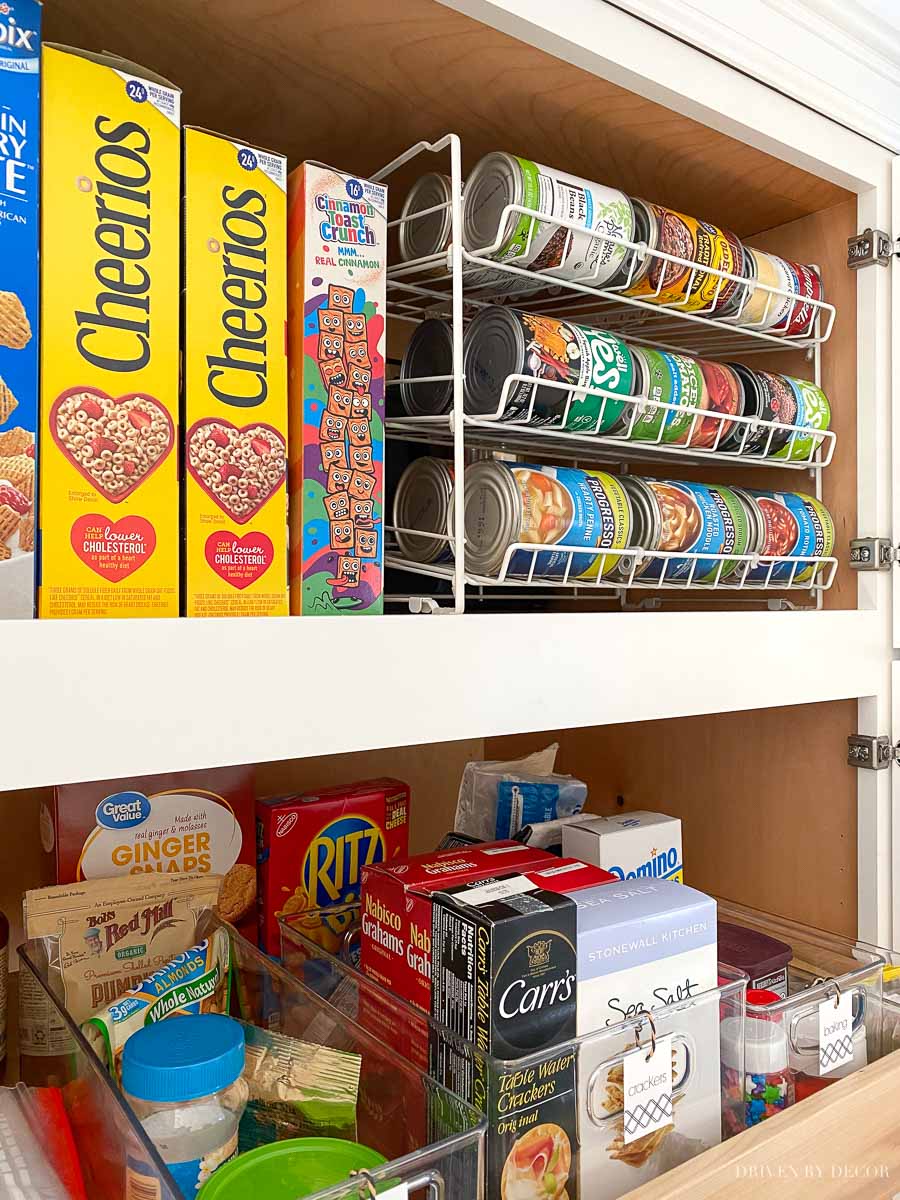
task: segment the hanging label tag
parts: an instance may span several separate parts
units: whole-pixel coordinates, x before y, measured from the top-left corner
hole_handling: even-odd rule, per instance
[[[853,1061],[852,1018],[852,993],[841,993],[837,1000],[831,997],[821,1001],[818,1006],[819,1038],[819,1076],[825,1076]]]
[[[673,1110],[672,1099],[672,1035],[657,1038],[655,1052],[649,1055],[649,1047],[645,1045],[625,1055],[623,1059],[624,1073],[623,1085],[624,1095],[624,1142],[627,1144],[672,1123]]]

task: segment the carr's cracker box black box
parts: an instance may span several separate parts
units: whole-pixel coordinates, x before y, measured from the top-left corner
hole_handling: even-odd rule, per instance
[[[33,617],[34,613],[35,446],[38,405],[39,259],[39,151],[40,113],[41,5],[33,0],[8,0],[0,5],[0,619]]]
[[[577,908],[571,897],[539,888],[525,876],[513,876],[478,885],[459,885],[434,894],[432,914],[432,1016],[460,1040],[436,1035],[432,1038],[432,1072],[438,1081],[488,1115],[487,1163],[487,1200],[504,1200],[523,1195],[577,1198],[578,1168],[576,1053],[571,1041],[576,1033],[577,975]]]

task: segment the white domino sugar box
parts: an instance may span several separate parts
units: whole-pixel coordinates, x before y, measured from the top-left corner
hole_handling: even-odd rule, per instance
[[[678,818],[647,811],[636,811],[608,817],[599,817],[580,823],[564,825],[562,829],[562,855],[602,867],[621,880],[640,879],[668,879],[683,883],[683,862],[681,822]]]

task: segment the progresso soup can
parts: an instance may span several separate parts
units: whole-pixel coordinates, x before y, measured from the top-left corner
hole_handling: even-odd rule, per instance
[[[816,434],[820,431],[827,431],[830,425],[831,411],[829,400],[821,388],[811,382],[791,377],[781,376],[796,396],[797,408],[794,424],[810,430],[810,433],[797,433],[789,435],[788,442],[770,456],[776,459],[785,459],[791,461],[810,461],[823,440]]]
[[[424,321],[415,327],[402,359],[399,390],[403,407],[409,416],[439,416],[449,412],[453,404],[453,378],[430,382],[418,382],[436,376],[453,376],[452,327],[446,320],[432,318]]]
[[[633,240],[635,227],[632,203],[623,192],[502,152],[491,152],[477,163],[467,180],[463,198],[463,245],[469,252],[492,246],[499,236],[499,244],[490,256],[491,260],[534,271],[548,272],[559,279],[601,287],[616,280],[622,271],[629,249],[616,239]],[[514,212],[503,218],[506,205],[518,205],[541,214],[544,220]],[[572,231],[553,222],[561,220],[576,222],[585,232]]]
[[[740,277],[744,270],[743,248],[737,236],[710,223],[657,205],[651,205],[656,217],[657,227],[656,244],[650,247],[684,261],[680,263],[652,256],[645,276],[629,285],[625,294],[657,303],[675,306],[684,311],[706,310],[717,313],[728,310],[739,284],[737,279],[729,279],[698,269],[706,267]]]
[[[747,572],[747,583],[773,581],[790,582],[794,570],[793,583],[811,582],[818,569],[810,559],[828,557],[833,553],[835,533],[833,520],[827,508],[817,499],[801,493],[748,490],[742,494],[757,507],[761,534],[758,552],[763,556],[789,557],[801,561],[795,566],[793,561],[773,565],[763,563]]]
[[[482,309],[466,329],[464,356],[465,410],[471,416],[489,416],[497,412],[506,380],[512,375],[524,375],[528,381],[511,382],[499,420],[560,428],[568,431],[607,434],[622,430],[628,418],[628,398],[641,389],[634,354],[616,335],[554,318],[497,306]],[[544,380],[566,385],[558,388],[537,386],[530,380]],[[585,394],[585,388],[598,389],[611,395]]]
[[[451,461],[426,456],[415,460],[405,469],[398,482],[393,502],[393,521],[398,549],[405,558],[415,562],[431,564],[452,560],[453,555],[448,537],[450,526],[450,506],[455,470]]]
[[[632,541],[648,551],[679,552],[721,555],[753,553],[753,527],[745,505],[736,490],[718,485],[708,485],[694,482],[648,479],[626,476],[621,480],[632,504],[635,531]],[[690,581],[697,584],[721,582],[746,570],[746,563],[739,560],[708,558],[692,559],[651,557],[640,562],[635,573],[643,581]]]
[[[619,479],[604,472],[483,460],[465,471],[465,552],[467,569],[479,575],[498,576],[509,547],[518,543],[552,548],[536,553],[522,549],[511,553],[507,575],[533,578],[584,580],[615,576],[621,569],[622,554],[598,555],[596,549],[623,550],[631,544],[631,508],[625,491]],[[571,548],[589,548],[594,552],[572,554],[552,547],[561,545]]]
[[[632,353],[640,366],[643,385],[642,390],[649,402],[640,406],[628,433],[629,440],[685,444],[701,422],[695,420],[695,411],[709,408],[709,397],[706,381],[698,361],[687,356],[643,347],[633,347]],[[659,404],[671,404],[683,406],[679,409],[660,408]]]

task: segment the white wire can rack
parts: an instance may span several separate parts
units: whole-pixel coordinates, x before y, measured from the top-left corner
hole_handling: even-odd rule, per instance
[[[451,542],[455,552],[450,562],[422,563],[403,556],[388,540],[386,565],[443,583],[435,606],[404,596],[414,611],[432,611],[451,600],[456,613],[465,611],[467,589],[496,596],[527,593],[529,589],[568,590],[573,597],[608,595],[626,604],[626,592],[637,589],[751,600],[756,594],[771,607],[798,605],[767,599],[774,593],[807,593],[817,608],[834,579],[838,560],[832,557],[793,559],[728,554],[699,580],[697,561],[707,566],[716,555],[690,552],[603,551],[603,556],[621,554],[624,566],[616,578],[583,579],[570,565],[585,558],[585,549],[556,545],[554,551],[575,557],[558,579],[546,579],[537,569],[539,546],[512,545],[497,576],[482,576],[466,570],[464,484],[467,461],[497,452],[528,459],[535,455],[584,462],[680,462],[699,465],[715,462],[809,471],[817,500],[822,498],[822,469],[833,461],[837,436],[828,430],[654,400],[646,394],[630,396],[514,373],[504,379],[495,411],[476,415],[465,413],[463,338],[466,321],[483,308],[496,302],[602,328],[643,345],[717,359],[776,350],[805,351],[817,388],[821,380],[821,347],[831,335],[836,309],[823,299],[795,297],[810,315],[801,332],[786,335],[795,310],[790,306],[778,325],[764,330],[770,313],[795,294],[759,281],[698,264],[617,235],[592,231],[591,236],[624,248],[632,262],[627,276],[613,287],[563,279],[552,271],[534,272],[490,257],[502,248],[504,228],[511,217],[531,218],[528,238],[547,215],[516,203],[504,206],[493,243],[474,252],[462,247],[462,148],[458,135],[448,134],[433,142],[420,142],[387,165],[376,177],[383,180],[416,159],[423,161],[422,173],[433,169],[438,156],[449,160],[450,199],[390,222],[391,229],[449,210],[449,243],[440,252],[389,267],[387,318],[414,324],[437,316],[450,324],[452,373],[406,379],[406,383],[446,383],[453,398],[448,412],[435,416],[395,415],[388,416],[386,430],[389,439],[451,447],[455,485],[449,537],[441,538],[430,530],[406,530]],[[568,393],[557,426],[531,425],[538,391],[553,388]],[[661,261],[654,296],[625,296],[637,263],[647,256]],[[587,395],[600,401],[595,428],[565,429],[571,405]],[[727,321],[713,313],[725,285],[742,287],[743,299]],[[677,302],[659,303],[670,268],[689,275]],[[624,405],[628,418],[612,433],[601,433],[606,405],[612,400]],[[766,294],[761,317],[752,324],[736,324],[751,292]],[[524,384],[532,386],[528,410],[509,420],[510,392]],[[653,436],[632,437],[637,421],[655,409],[665,411]],[[697,280],[717,280],[707,306],[689,311]],[[566,234],[564,260],[572,237],[586,230],[575,221],[553,220]],[[517,550],[534,554],[530,570],[510,572]],[[664,559],[698,560],[676,579]],[[647,580],[647,558],[662,560]],[[725,572],[724,565],[738,560],[741,570]],[[667,440],[667,432],[677,423],[678,440]],[[396,378],[388,382],[389,395],[402,383]],[[485,283],[486,271],[497,284]]]

